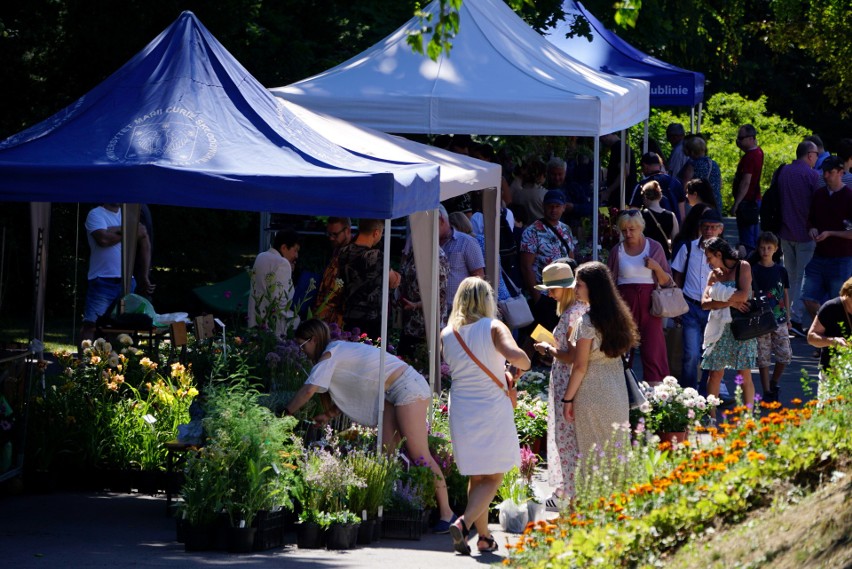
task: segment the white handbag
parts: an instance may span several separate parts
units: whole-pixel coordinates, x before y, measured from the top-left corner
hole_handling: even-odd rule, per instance
[[[534,317],[526,299],[505,272],[501,269],[503,277],[511,296],[507,299],[502,301],[498,301],[498,309],[503,322],[511,329],[522,328],[531,324],[534,322]],[[511,292],[514,287],[515,293]]]

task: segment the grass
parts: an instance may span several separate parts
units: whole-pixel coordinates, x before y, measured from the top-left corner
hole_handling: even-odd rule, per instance
[[[71,317],[46,319],[44,337],[46,353],[59,349],[66,349],[70,351],[76,351],[74,344],[74,337],[79,337],[79,330],[74,330],[74,324]],[[28,344],[31,339],[32,329],[32,318],[26,317],[3,315],[0,318],[0,346],[12,343]]]
[[[665,561],[663,566],[670,569],[701,567],[712,569],[748,568],[797,569],[804,567],[844,568],[852,567],[852,483],[852,466],[848,463],[834,473],[835,480],[820,487],[816,492],[804,495],[799,487],[780,488],[774,504],[770,507],[754,511],[741,523],[735,526],[718,528],[691,542]]]

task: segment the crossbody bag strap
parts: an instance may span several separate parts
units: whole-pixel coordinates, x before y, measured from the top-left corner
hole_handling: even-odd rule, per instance
[[[452,329],[457,340],[461,346],[474,363],[478,365],[506,395],[509,398],[508,387],[503,386],[503,382],[499,381],[497,377],[485,366],[477,359],[468,347],[456,329]]]
[[[669,238],[654,214],[653,211],[647,208],[641,208],[645,211],[648,211],[650,215],[654,221],[660,231],[661,235],[666,239],[670,239]]]
[[[569,245],[556,229],[552,226],[548,224],[544,218],[541,218],[540,220],[542,224],[554,234],[560,241],[566,250],[566,256],[571,254],[571,249]]]
[[[521,290],[515,284],[503,268],[501,266],[501,273],[503,277],[506,284],[511,286],[511,287],[515,292],[510,291],[510,294],[515,297],[521,294]]]

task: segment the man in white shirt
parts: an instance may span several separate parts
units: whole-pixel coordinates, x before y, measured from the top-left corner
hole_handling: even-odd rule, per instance
[[[289,330],[295,330],[299,323],[299,318],[293,305],[295,292],[292,275],[294,266],[299,254],[300,244],[300,237],[294,229],[284,229],[277,232],[270,248],[257,256],[251,274],[251,288],[248,303],[248,327],[260,327],[273,331],[279,336],[286,336]]]
[[[682,289],[690,310],[681,317],[683,332],[683,367],[680,378],[680,384],[684,387],[698,388],[698,366],[701,358],[704,333],[710,311],[702,310],[700,300],[707,283],[710,268],[706,260],[701,244],[708,239],[722,235],[724,227],[720,214],[713,208],[709,208],[702,213],[700,220],[700,237],[690,242],[688,247],[681,247],[671,264],[674,280]]]

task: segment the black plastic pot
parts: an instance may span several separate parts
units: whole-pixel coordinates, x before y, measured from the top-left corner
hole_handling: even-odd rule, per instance
[[[368,545],[374,541],[376,519],[369,519],[361,521],[358,531],[356,543],[360,545]]]
[[[326,547],[330,550],[345,550],[354,548],[356,544],[357,540],[360,523],[351,523],[347,524],[333,523],[328,529],[326,535]]]
[[[304,522],[296,524],[297,532],[297,546],[301,549],[315,549],[322,548],[325,542],[325,530],[319,524],[312,522]]]
[[[228,551],[234,553],[247,553],[252,552],[253,548],[256,531],[256,527],[230,527],[228,531]]]

